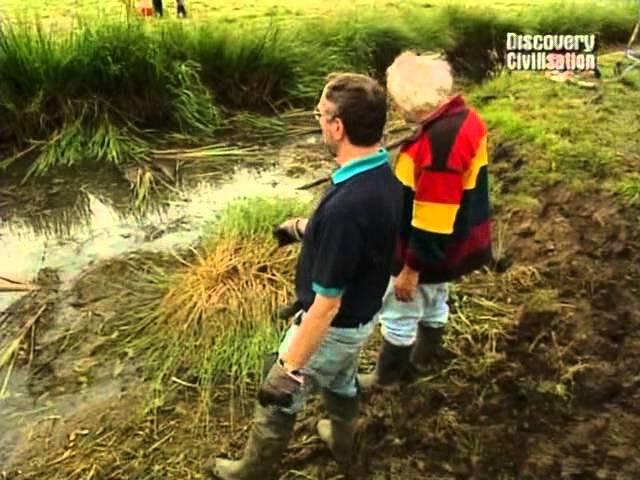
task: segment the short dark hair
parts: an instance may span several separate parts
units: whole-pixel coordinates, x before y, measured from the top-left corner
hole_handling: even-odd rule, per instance
[[[335,73],[328,76],[325,94],[326,99],[334,103],[336,107],[335,116],[342,120],[346,134],[353,145],[360,146],[372,146],[381,140],[387,116],[387,104],[386,93],[383,87],[374,79],[365,75],[349,73]]]

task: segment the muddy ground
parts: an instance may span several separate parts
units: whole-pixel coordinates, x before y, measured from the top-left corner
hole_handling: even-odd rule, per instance
[[[428,473],[442,478],[499,478],[632,479],[640,477],[640,331],[640,248],[638,212],[621,208],[611,196],[595,191],[573,194],[559,185],[540,193],[540,207],[536,212],[505,211],[506,244],[513,261],[512,269],[529,266],[537,272],[534,285],[504,292],[502,303],[518,303],[517,296],[535,300],[536,290],[545,294],[536,302],[523,301],[513,325],[496,346],[506,357],[482,380],[487,387],[482,398],[474,397],[472,389],[448,390],[445,396],[427,386],[407,388],[389,409],[389,396],[381,395],[373,400],[365,425],[367,436],[379,439],[374,451],[387,451],[391,460],[372,456],[368,471],[391,470],[399,478],[421,478]],[[448,412],[456,421],[439,436],[438,424]],[[473,279],[465,283],[473,293]],[[412,460],[397,461],[408,454]],[[391,410],[391,416],[378,413]]]
[[[367,398],[359,431],[359,449],[352,476],[364,479],[640,479],[640,212],[593,184],[574,192],[558,184],[542,187],[527,205],[501,203],[496,214],[496,242],[500,257],[499,269],[473,275],[459,285],[452,300],[453,324],[446,344],[456,356],[433,377],[387,391],[377,391]],[[237,455],[244,446],[251,408],[247,403],[231,410],[228,391],[219,388],[208,424],[195,432],[191,429],[195,396],[188,387],[176,391],[174,403],[145,416],[132,407],[138,386],[131,385],[96,400],[90,408],[78,409],[72,419],[56,429],[54,423],[45,422],[33,431],[29,441],[20,445],[5,478],[199,478],[199,464],[210,455]],[[341,477],[314,433],[317,404],[313,402],[297,427],[296,436],[284,460],[282,478],[336,479]],[[511,155],[497,156],[493,171],[503,179],[503,195],[519,189],[518,159]],[[462,326],[462,317],[476,326],[493,318],[493,333]],[[75,290],[77,309],[95,305],[80,288]],[[47,365],[60,365],[51,359],[32,372],[41,383]],[[364,359],[364,369],[375,359],[375,341]],[[50,296],[37,301],[51,309]],[[21,358],[25,361],[37,354],[26,350]],[[129,368],[130,378],[135,378],[135,367]]]
[[[354,478],[513,479],[640,479],[640,266],[640,211],[620,204],[616,198],[594,186],[580,193],[570,192],[561,183],[539,191],[536,207],[523,209],[504,206],[498,214],[504,251],[511,268],[502,274],[474,275],[459,286],[462,296],[484,296],[502,305],[515,307],[515,314],[494,347],[503,356],[477,378],[467,374],[466,384],[457,385],[453,374],[375,394],[368,399],[360,434],[360,452]],[[294,448],[285,465],[298,471],[310,463],[321,465],[329,458],[320,446]],[[335,469],[316,466],[308,478],[334,478]],[[312,421],[302,427],[300,434],[312,435]],[[450,347],[461,340],[450,334],[448,341]],[[517,174],[511,175],[514,186],[518,181]]]

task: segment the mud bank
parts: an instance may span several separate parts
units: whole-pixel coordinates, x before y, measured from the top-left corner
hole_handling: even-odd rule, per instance
[[[128,277],[145,262],[176,269],[180,263],[174,255],[195,246],[214,228],[221,211],[229,204],[241,198],[270,197],[308,199],[311,193],[296,190],[320,169],[329,170],[333,167],[314,137],[299,144],[283,148],[267,167],[208,168],[195,166],[186,170],[180,188],[160,198],[144,211],[132,209],[127,190],[117,185],[109,187],[108,179],[79,178],[75,188],[54,181],[47,195],[40,192],[41,208],[20,208],[22,198],[34,193],[23,190],[16,194],[3,196],[14,200],[3,204],[3,220],[0,226],[0,250],[5,258],[0,271],[3,276],[16,280],[33,282],[38,288],[32,292],[0,293],[0,350],[3,356],[0,403],[3,414],[0,423],[0,465],[8,467],[14,463],[15,455],[36,432],[46,431],[58,439],[67,418],[123,401],[141,388],[143,378],[141,362],[120,359],[97,364],[97,354],[108,340],[101,327],[111,314],[99,303],[115,293],[113,286],[126,284]]]

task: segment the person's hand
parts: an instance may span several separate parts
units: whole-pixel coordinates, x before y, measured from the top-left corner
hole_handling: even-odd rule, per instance
[[[303,236],[304,232],[302,223],[304,219],[298,217],[286,221],[273,229],[273,234],[278,242],[278,246],[281,247],[301,240]]]
[[[396,278],[394,282],[394,288],[396,299],[402,302],[409,302],[414,300],[416,294],[418,282],[418,272],[411,269],[405,266],[398,276]]]
[[[269,371],[258,393],[258,401],[262,407],[273,405],[285,408],[292,407],[294,394],[298,392],[302,386],[303,380],[303,376],[288,371],[283,364],[282,360],[278,358]]]

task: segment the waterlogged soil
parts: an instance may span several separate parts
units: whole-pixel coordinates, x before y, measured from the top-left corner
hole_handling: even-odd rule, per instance
[[[113,286],[121,285],[142,260],[152,258],[155,265],[177,268],[178,260],[169,252],[180,251],[183,259],[190,257],[185,251],[209,231],[219,213],[233,200],[258,195],[306,198],[311,194],[295,190],[324,168],[329,171],[331,164],[316,137],[309,137],[281,147],[266,160],[218,164],[192,164],[182,166],[179,184],[172,191],[152,196],[144,209],[134,208],[128,183],[119,175],[76,173],[72,178],[44,179],[19,186],[15,178],[0,179],[0,250],[4,259],[0,263],[0,277],[34,284],[37,288],[30,292],[0,292],[0,476],[14,463],[22,447],[31,450],[28,439],[42,428],[55,436],[65,436],[66,419],[127,397],[142,381],[140,364],[115,359],[102,360],[105,345],[115,343],[101,331],[112,314],[104,304],[113,299]]]
[[[441,375],[389,390],[375,392],[368,397],[359,433],[359,452],[353,473],[354,478],[389,479],[421,478],[444,479],[640,479],[640,254],[640,211],[622,206],[614,197],[595,188],[581,193],[568,192],[561,184],[539,191],[537,208],[505,208],[500,212],[503,247],[510,268],[495,282],[488,283],[483,275],[469,277],[458,288],[459,297],[483,296],[515,310],[494,348],[501,356],[486,372],[460,375],[446,373],[446,365],[440,366]],[[337,473],[321,445],[294,447],[284,466],[291,470],[300,470],[306,463],[310,478],[332,479]],[[312,419],[298,432],[303,438],[314,435]],[[464,340],[450,335],[447,339],[448,346]],[[474,358],[456,359],[451,362],[474,362]],[[373,361],[376,355],[372,348],[367,359]]]
[[[503,303],[522,303],[506,336],[497,343],[496,350],[506,355],[482,381],[486,383],[482,398],[475,397],[469,388],[442,394],[435,388],[408,388],[388,408],[389,395],[382,395],[377,399],[364,427],[379,439],[375,451],[388,451],[396,459],[408,454],[413,458],[397,464],[372,456],[368,471],[397,469],[398,478],[421,478],[428,473],[440,478],[497,478],[634,479],[640,476],[640,349],[640,245],[639,212],[621,207],[613,197],[596,190],[574,195],[559,185],[539,193],[540,209],[508,212],[504,221],[506,250],[512,261],[511,269],[535,268],[534,284],[504,292]],[[473,294],[472,278],[462,288]],[[380,415],[378,410],[391,411],[391,415]]]
[[[427,378],[384,391],[376,390],[366,397],[358,430],[358,446],[350,478],[375,479],[640,479],[640,210],[622,204],[619,199],[592,184],[574,192],[559,184],[543,187],[527,202],[501,202],[497,211],[496,238],[499,260],[492,270],[473,275],[457,286],[452,301],[452,327],[445,344],[455,355]],[[196,433],[186,425],[193,425],[197,395],[187,386],[177,386],[176,401],[144,416],[135,408],[136,384],[124,388],[121,384],[74,411],[54,428],[55,419],[43,420],[28,438],[16,443],[10,469],[5,469],[6,478],[112,478],[201,478],[200,465],[212,455],[238,456],[245,444],[251,416],[250,399],[240,403],[222,388]],[[343,479],[315,432],[315,421],[323,408],[314,400],[301,417],[281,468],[281,479]],[[518,161],[512,155],[497,156],[494,171],[501,176],[505,198],[519,187]],[[75,300],[82,312],[96,295],[92,289],[75,288]],[[363,370],[374,362],[378,337],[365,354]],[[55,282],[35,304],[47,303],[57,288]],[[489,320],[500,327],[490,334],[481,329]],[[126,373],[136,379],[135,367]]]

